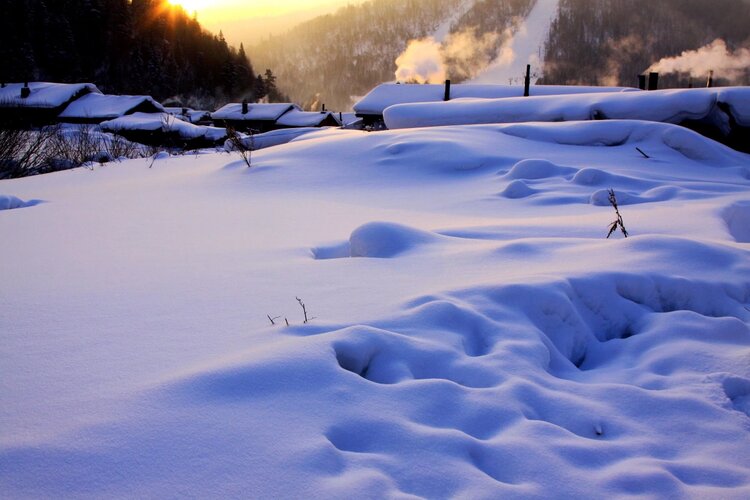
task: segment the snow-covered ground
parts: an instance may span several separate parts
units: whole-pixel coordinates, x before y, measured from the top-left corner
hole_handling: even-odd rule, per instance
[[[331,129],[253,154],[251,170],[236,156],[216,153],[119,163],[0,182],[0,195],[9,209],[0,211],[0,404],[0,496],[7,498],[446,498],[749,498],[750,488],[750,158],[670,124],[631,121],[437,127],[372,133]],[[615,215],[607,200],[607,189],[614,188],[630,238],[604,236]],[[305,325],[298,297],[312,320]]]
[[[515,30],[511,39],[501,52],[498,58],[483,71],[469,82],[479,84],[514,84],[522,84],[527,64],[531,65],[534,73],[541,77],[541,66],[544,60],[544,48],[551,24],[557,16],[559,0],[536,0],[535,4],[528,16],[519,25]]]

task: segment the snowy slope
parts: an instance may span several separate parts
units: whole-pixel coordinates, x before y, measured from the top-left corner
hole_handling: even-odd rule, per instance
[[[746,498],[750,495],[750,232],[750,158],[673,125],[632,121],[463,126],[370,133],[329,129],[253,154],[251,170],[236,156],[213,154],[127,162],[0,182],[2,199],[36,200],[35,205],[0,211],[0,272],[5,284],[0,295],[0,496],[8,498],[250,497],[255,498],[607,498],[611,497]],[[614,188],[630,238],[603,238],[615,214],[607,201],[607,188]],[[314,319],[304,325],[298,296]],[[651,153],[647,161],[634,148]]]
[[[462,0],[438,26],[431,35],[432,39],[439,43],[445,42],[451,32],[452,25],[454,24],[473,7],[477,0]]]
[[[541,66],[544,60],[544,48],[551,24],[557,16],[559,0],[537,0],[528,16],[516,29],[511,40],[493,63],[468,83],[481,84],[514,84],[521,84],[526,71],[526,65],[530,64],[534,73],[541,74]]]

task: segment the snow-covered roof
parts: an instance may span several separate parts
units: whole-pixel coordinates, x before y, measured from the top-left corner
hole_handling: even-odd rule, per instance
[[[445,94],[445,86],[441,84],[389,84],[380,84],[353,106],[353,110],[359,115],[381,115],[387,107],[397,104],[425,102],[442,102]],[[524,92],[524,86],[455,84],[450,89],[450,99],[471,98],[492,99],[499,98],[522,97]],[[553,86],[538,85],[530,87],[530,95],[534,96],[633,91],[638,89],[622,87]]]
[[[383,112],[386,125],[389,129],[466,124],[575,121],[597,119],[632,119],[676,124],[688,120],[708,120],[727,133],[730,125],[729,116],[720,108],[727,107],[738,124],[742,126],[750,126],[750,86],[727,88],[679,89],[644,92],[625,92],[560,96],[546,96],[497,99],[472,99],[445,102],[402,104],[390,107]]]
[[[224,106],[211,114],[211,118],[221,120],[250,121],[275,121],[285,113],[291,110],[301,110],[301,108],[295,104],[287,103],[252,103],[248,104],[248,113],[242,114],[242,103],[231,103]]]
[[[101,93],[95,85],[88,83],[78,83],[70,84],[43,82],[29,82],[30,94],[27,98],[21,98],[21,90],[25,85],[22,83],[10,83],[0,89],[0,107],[22,107],[45,108],[56,108],[68,102],[79,94],[88,92],[95,93]]]
[[[110,119],[122,116],[144,103],[149,103],[153,105],[156,110],[164,111],[164,107],[149,96],[109,95],[90,93],[70,103],[59,116],[61,118],[77,118],[82,119],[91,118]]]
[[[175,118],[167,113],[142,113],[138,112],[104,122],[100,125],[103,130],[111,132],[136,131],[161,131],[167,133],[177,133],[182,139],[189,140],[203,138],[213,141],[218,141],[226,137],[226,130],[222,128],[195,125]]]
[[[276,122],[278,125],[290,127],[314,127],[319,125],[329,117],[333,117],[338,124],[338,119],[332,112],[305,112],[297,109],[293,109],[282,115]]]
[[[196,110],[191,108],[187,108],[170,106],[171,107],[164,107],[165,111],[171,115],[189,122],[194,123],[199,121],[207,117],[210,117],[211,113],[205,110]],[[183,110],[185,110],[186,114],[183,114]]]

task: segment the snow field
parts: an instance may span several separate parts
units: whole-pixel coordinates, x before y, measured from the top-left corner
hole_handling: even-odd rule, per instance
[[[749,420],[750,357],[749,158],[674,125],[633,121],[439,127],[370,134],[338,130],[318,132],[254,153],[252,169],[228,153],[139,160],[0,183],[0,193],[47,202],[35,207],[0,212],[0,233],[13,235],[14,244],[0,246],[0,274],[13,285],[0,294],[0,400],[0,491],[10,497],[177,497],[448,498],[658,497],[745,498],[750,494]],[[607,225],[615,216],[605,196],[613,188],[632,238],[605,240]],[[315,319],[304,326],[294,296],[303,298]],[[264,315],[283,316],[272,327]]]

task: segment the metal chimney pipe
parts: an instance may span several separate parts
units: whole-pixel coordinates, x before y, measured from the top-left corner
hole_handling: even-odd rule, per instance
[[[712,70],[710,70],[707,82],[707,88],[709,88],[713,87],[713,81],[714,71]]]
[[[524,83],[524,97],[528,97],[530,94],[530,73],[531,65],[527,64],[526,71],[526,73]]]
[[[29,97],[31,92],[29,87],[28,82],[25,82],[23,87],[21,89],[20,93],[20,97],[24,99]]]
[[[449,80],[445,80],[445,82],[444,101],[449,101],[451,98],[451,81]]]
[[[648,78],[648,90],[651,91],[656,90],[658,89],[659,73],[655,72],[650,72]]]
[[[647,86],[646,85],[646,76],[645,74],[641,74],[639,75],[638,76],[638,88],[641,90],[646,90]]]
[[[247,114],[249,110],[248,102],[247,99],[243,99],[242,104],[242,114]]]

